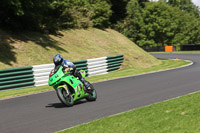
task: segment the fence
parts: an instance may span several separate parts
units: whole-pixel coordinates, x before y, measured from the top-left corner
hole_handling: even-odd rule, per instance
[[[200,50],[200,44],[183,44],[185,45],[181,45],[181,50],[183,51],[187,51]]]
[[[23,67],[6,69],[0,69],[0,90],[12,89],[27,88],[31,87],[47,85],[50,71],[54,68],[54,64],[46,64],[42,65],[36,65],[27,67]],[[124,59],[123,55],[118,55],[114,56],[111,56],[98,58],[83,60],[77,61],[73,61],[73,62],[76,66],[78,70],[82,70],[81,69],[86,71],[87,76],[92,76],[104,74],[114,71],[120,68],[120,67],[123,62],[123,58]]]
[[[152,47],[145,46],[140,48],[142,48],[142,49],[148,52],[160,52],[160,51],[164,52],[165,51],[165,47],[164,46],[160,46]]]

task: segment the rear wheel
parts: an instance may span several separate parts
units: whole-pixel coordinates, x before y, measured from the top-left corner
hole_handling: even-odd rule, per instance
[[[69,91],[66,91],[65,88],[57,88],[57,92],[56,90],[57,94],[57,95],[60,101],[65,105],[69,107],[73,106],[74,102],[73,98]]]
[[[86,100],[89,101],[96,101],[97,97],[97,95],[96,91],[93,86],[94,85],[90,84],[91,90],[92,91],[86,92],[89,94],[87,98],[86,96]]]

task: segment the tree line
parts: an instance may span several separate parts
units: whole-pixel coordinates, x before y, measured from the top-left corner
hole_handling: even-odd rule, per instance
[[[81,28],[96,27],[101,28],[109,26],[109,19],[112,13],[111,8],[111,4],[106,0],[0,0],[0,26],[5,27],[12,30],[25,30],[44,31],[48,31],[52,32],[58,30],[76,28]]]
[[[155,46],[174,45],[178,46],[182,44],[189,44],[193,43],[200,44],[200,15],[199,8],[192,3],[191,0],[159,0],[157,3],[150,0],[41,0],[0,0],[0,29],[19,30],[25,30],[45,32],[54,32],[59,30],[70,29],[85,28],[94,27],[103,29],[109,27],[117,30],[122,33],[140,46]]]
[[[117,29],[132,40],[134,42],[140,46],[144,47],[146,46],[150,47],[159,46],[171,45],[179,47],[182,44],[200,44],[200,16],[199,8],[192,3],[191,0],[168,0],[167,2],[164,0],[160,0],[157,2],[145,2],[143,7],[137,0],[133,0],[128,3],[126,8],[127,10],[127,15],[124,20],[123,20],[117,25]]]

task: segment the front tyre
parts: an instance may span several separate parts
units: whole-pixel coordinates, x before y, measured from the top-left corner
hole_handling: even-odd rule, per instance
[[[65,88],[60,87],[62,88],[57,88],[56,93],[57,91],[57,95],[60,101],[65,105],[69,107],[73,106],[74,105],[74,101],[72,96],[68,90],[68,94],[67,91],[65,89]]]
[[[97,95],[96,91],[92,85],[91,83],[90,86],[92,88],[91,91],[88,92],[88,96],[86,98],[87,101],[96,101],[97,97]]]

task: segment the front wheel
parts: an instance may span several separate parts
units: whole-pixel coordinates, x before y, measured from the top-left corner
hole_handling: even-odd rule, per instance
[[[69,107],[73,106],[74,102],[73,98],[69,91],[66,91],[65,88],[60,87],[62,88],[57,88],[56,93],[57,91],[57,95],[60,101],[65,105]]]
[[[88,96],[86,98],[87,101],[96,101],[97,97],[97,95],[96,91],[92,85],[91,83],[90,86],[92,88],[91,91],[88,92]]]

